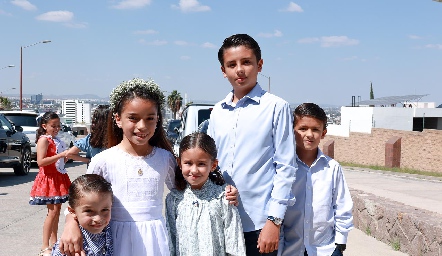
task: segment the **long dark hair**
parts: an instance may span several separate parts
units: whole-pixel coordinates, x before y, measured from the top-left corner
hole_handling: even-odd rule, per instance
[[[90,141],[90,145],[95,148],[106,148],[107,146],[107,138],[106,134],[108,119],[110,112],[109,105],[99,105],[95,110],[93,114],[92,119]]]
[[[114,119],[114,115],[117,114],[120,116],[125,105],[129,102],[136,98],[138,98],[150,101],[156,104],[157,108],[158,116],[157,128],[152,136],[149,141],[149,145],[165,149],[174,154],[172,147],[168,141],[165,132],[163,128],[163,119],[161,110],[163,105],[163,95],[155,91],[150,90],[146,87],[136,87],[134,88],[120,91],[119,101],[114,103],[114,109],[112,109],[113,114],[109,116],[107,133],[108,148],[112,147],[118,144],[122,141],[123,137],[123,133],[122,129],[118,127]]]
[[[211,156],[211,160],[215,162],[217,155],[217,151],[215,141],[208,135],[204,133],[199,132],[195,132],[188,135],[183,138],[180,144],[179,153],[179,158],[181,157],[182,153],[189,149],[198,148],[202,150],[206,153]],[[175,185],[178,190],[183,190],[187,187],[187,183],[182,173],[181,169],[178,164],[175,171]],[[225,181],[218,167],[213,171],[211,171],[209,175],[209,179],[218,185],[224,185]]]
[[[50,120],[57,119],[59,119],[59,116],[54,112],[46,112],[37,120],[39,120],[38,123],[39,128],[37,130],[36,134],[36,138],[35,143],[37,143],[39,139],[42,135],[46,134],[46,130],[43,128],[43,124],[47,124]]]

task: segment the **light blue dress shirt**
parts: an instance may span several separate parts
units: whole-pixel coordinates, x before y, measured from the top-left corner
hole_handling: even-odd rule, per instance
[[[281,240],[277,255],[292,256],[303,256],[306,249],[310,256],[332,255],[335,248],[335,243],[342,244],[346,244],[348,233],[353,227],[353,218],[352,214],[353,202],[341,167],[339,163],[333,159],[325,155],[319,148],[317,157],[310,168],[297,157],[298,169],[296,175],[296,179],[292,189],[292,193],[296,198],[296,203],[292,206],[288,207],[284,221],[281,235],[285,238]]]
[[[211,114],[208,134],[215,140],[218,151],[219,166],[227,183],[235,186],[239,193],[239,210],[244,232],[248,232],[262,229],[268,216],[283,218],[288,205],[292,205],[295,199],[290,196],[290,191],[295,178],[296,169],[294,136],[292,129],[292,117],[289,104],[282,99],[263,90],[257,83],[252,90],[235,104],[232,102],[233,92],[229,93],[226,98],[215,105]]]
[[[97,154],[104,150],[103,148],[95,148],[90,145],[90,138],[91,134],[89,134],[85,137],[75,141],[74,144],[77,148],[79,148],[82,152],[86,152],[86,157],[90,159]]]

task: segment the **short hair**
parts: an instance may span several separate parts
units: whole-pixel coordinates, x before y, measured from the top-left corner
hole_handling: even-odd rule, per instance
[[[88,193],[109,193],[113,195],[111,184],[107,181],[101,176],[96,174],[85,174],[78,177],[74,180],[69,188],[69,206],[72,208],[76,207],[80,198],[84,197]]]
[[[212,137],[204,133],[200,132],[195,132],[188,135],[183,138],[180,144],[179,151],[179,158],[181,158],[183,152],[189,149],[198,148],[202,150],[210,156],[212,161],[215,161],[217,157],[217,151],[215,142]],[[175,185],[178,190],[183,190],[187,187],[187,183],[182,173],[181,168],[177,165],[175,173]],[[218,185],[224,185],[225,181],[218,167],[209,174],[209,179]]]
[[[323,109],[317,105],[313,103],[302,103],[297,107],[293,113],[293,128],[295,127],[298,120],[305,116],[314,118],[319,120],[323,122],[323,129],[325,130],[327,127],[327,116]]]
[[[235,47],[244,46],[249,49],[251,49],[256,57],[258,63],[261,59],[261,50],[258,43],[250,36],[246,34],[236,34],[227,38],[223,41],[223,45],[220,48],[218,52],[218,59],[222,67],[223,65],[224,67],[224,51],[229,48]]]

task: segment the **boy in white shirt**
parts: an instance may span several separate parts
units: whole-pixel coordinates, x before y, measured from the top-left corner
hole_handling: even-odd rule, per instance
[[[297,107],[293,114],[294,118],[293,126],[295,135],[298,170],[296,174],[296,180],[292,187],[292,192],[296,199],[296,203],[287,209],[281,233],[282,237],[277,255],[322,256],[341,256],[346,247],[348,233],[353,227],[353,218],[352,213],[353,203],[344,176],[342,169],[339,163],[326,155],[317,147],[326,134],[327,117],[323,109],[313,103],[303,103]]]

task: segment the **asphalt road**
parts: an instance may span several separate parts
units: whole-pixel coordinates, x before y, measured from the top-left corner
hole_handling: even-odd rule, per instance
[[[0,249],[0,254],[5,256],[16,255],[24,256],[29,255],[37,255],[40,249],[41,243],[42,226],[46,215],[46,206],[32,206],[28,204],[30,190],[38,170],[37,166],[33,166],[29,175],[25,176],[14,176],[12,169],[0,169],[0,240],[3,245]],[[349,186],[357,189],[366,190],[371,193],[379,186],[379,178],[381,178],[384,187],[382,193],[387,193],[389,189],[388,182],[396,182],[394,188],[398,190],[390,193],[398,200],[402,198],[409,197],[406,188],[413,184],[413,188],[418,189],[425,190],[429,185],[413,179],[405,179],[401,180],[394,176],[385,175],[378,178],[379,173],[356,170],[350,170],[345,172]],[[346,256],[376,256],[381,255],[394,256],[407,255],[403,253],[395,251],[389,246],[367,235],[359,230],[355,229],[350,232],[347,251],[345,253]],[[79,162],[73,162],[66,165],[71,180],[86,172],[86,165]],[[442,183],[431,184],[435,185],[429,193],[440,195],[442,191],[437,190],[438,187],[442,189]],[[59,228],[59,236],[64,224],[64,217],[62,213],[60,217]],[[405,183],[403,190],[399,189],[401,183]],[[61,208],[64,211],[66,204]]]

